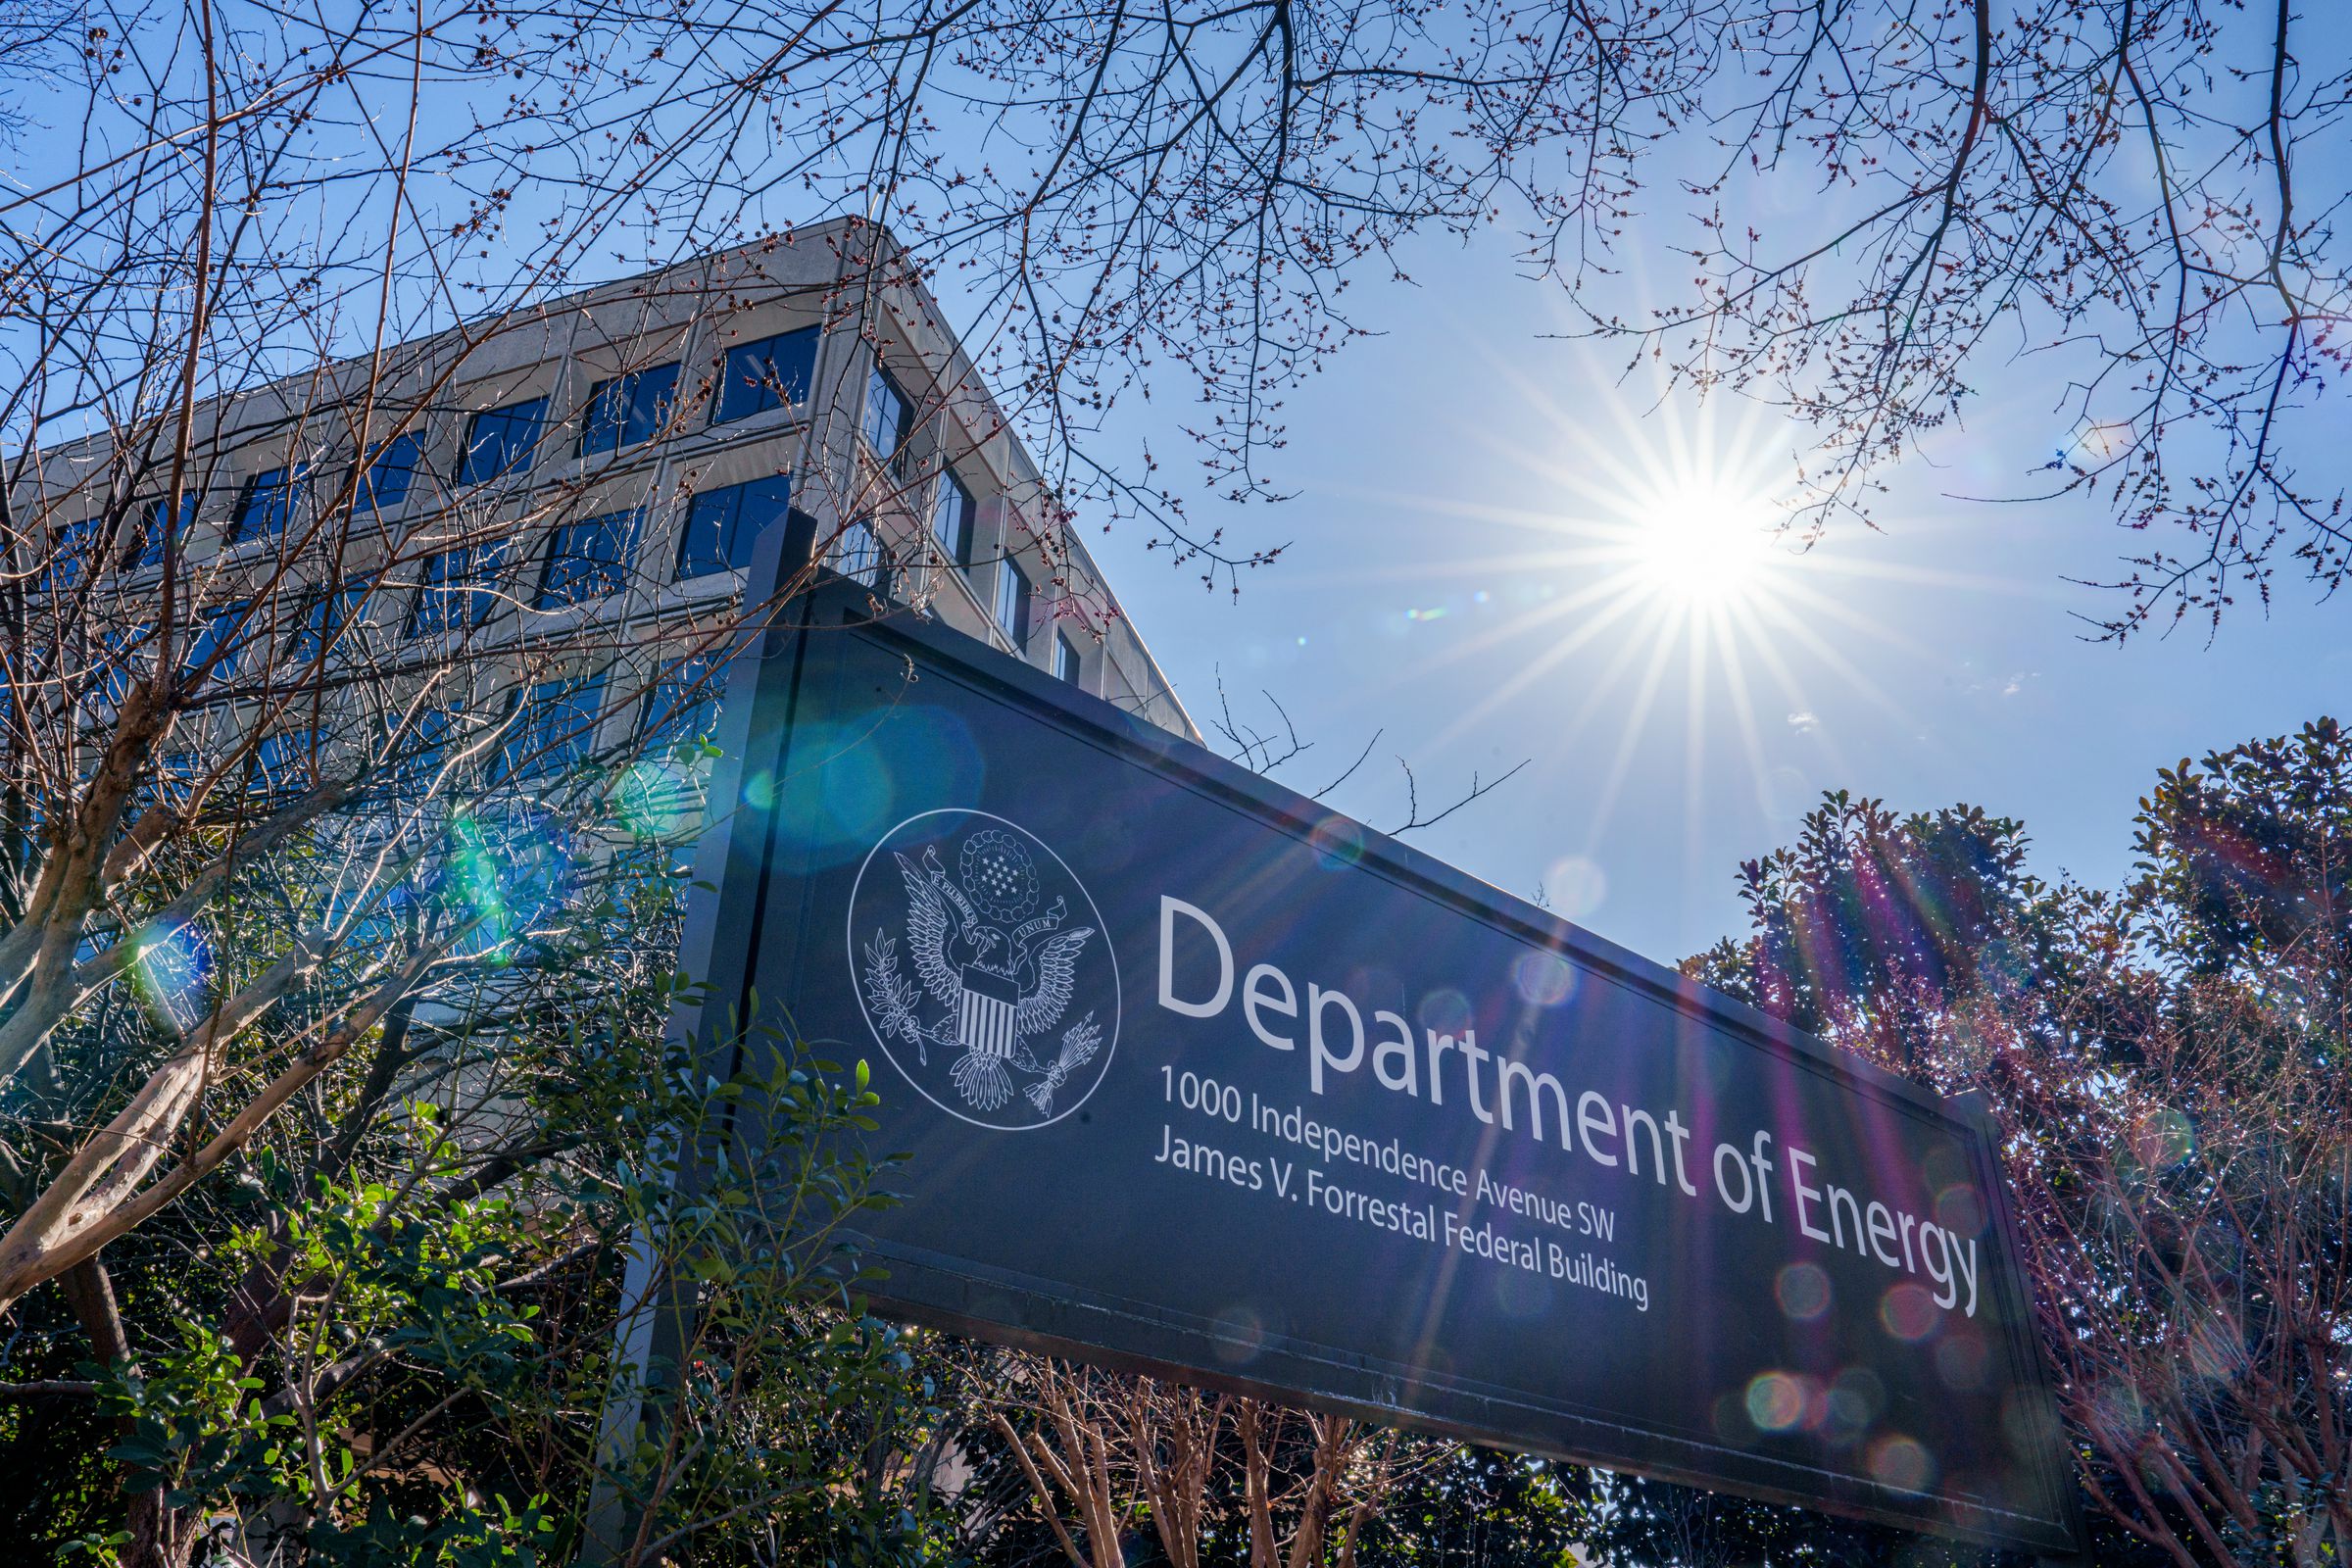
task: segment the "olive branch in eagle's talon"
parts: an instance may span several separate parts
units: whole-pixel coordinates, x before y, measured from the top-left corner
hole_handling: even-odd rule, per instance
[[[916,1049],[920,1064],[927,1065],[926,1034],[917,1023],[912,1009],[920,995],[899,968],[895,940],[879,930],[864,949],[865,968],[863,977],[868,1001],[876,1014],[877,1027],[883,1035],[898,1034]]]

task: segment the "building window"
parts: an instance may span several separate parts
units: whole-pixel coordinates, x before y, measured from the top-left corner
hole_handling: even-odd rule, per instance
[[[861,519],[850,523],[837,535],[828,556],[828,564],[834,570],[869,586],[876,584],[882,561],[880,542],[870,525]]]
[[[1078,651],[1066,634],[1056,631],[1054,641],[1054,675],[1073,685],[1082,685],[1082,668]]]
[[[232,526],[230,543],[282,533],[300,500],[308,466],[296,466],[264,471],[250,478]]]
[[[370,452],[364,474],[359,499],[362,505],[377,511],[389,510],[402,504],[409,493],[422,457],[422,440],[418,434],[410,431],[376,444]]]
[[[187,537],[195,521],[197,498],[193,492],[182,494],[178,528],[173,530],[167,527],[170,512],[169,497],[159,497],[143,504],[139,512],[141,532],[137,544],[137,557],[130,564],[141,570],[158,566],[164,563],[168,536],[176,538],[179,548],[184,550]]]
[[[788,475],[776,475],[736,485],[715,488],[696,494],[690,503],[681,536],[676,577],[683,579],[724,570],[747,570],[755,541],[764,528],[788,515],[791,483]]]
[[[627,373],[593,385],[578,447],[580,455],[616,451],[652,439],[669,417],[674,406],[680,366],[675,364]]]
[[[819,335],[817,327],[811,326],[732,347],[725,356],[721,385],[710,419],[714,425],[806,401],[811,383]]]
[[[476,483],[529,469],[534,462],[547,403],[545,396],[476,413],[471,420],[458,477],[459,483]]]
[[[412,638],[478,627],[488,618],[497,597],[490,582],[497,570],[503,553],[491,547],[469,546],[443,551],[423,561],[422,579],[409,619],[408,633]]]
[[[552,680],[535,685],[520,698],[491,773],[493,782],[529,780],[565,772],[590,758],[603,703],[604,673],[581,678]]]
[[[452,743],[470,744],[471,737],[465,732],[469,725],[479,723],[451,705],[432,706],[416,713],[404,735],[396,729],[384,759],[394,783],[413,790],[434,786],[449,761]]]
[[[261,740],[254,753],[251,785],[253,792],[274,796],[289,795],[313,783],[313,765],[318,738],[316,730],[306,727],[275,732]]]
[[[186,668],[191,672],[203,671],[210,662],[209,678],[220,682],[233,677],[244,656],[247,640],[244,635],[249,604],[239,603],[214,609],[201,614],[186,656]]]
[[[95,704],[109,710],[120,709],[137,682],[147,676],[154,656],[145,646],[154,635],[152,625],[135,628],[119,628],[102,631],[99,640],[100,651],[89,692]]]
[[[321,591],[311,597],[288,650],[287,662],[297,669],[310,665],[323,656],[332,657],[343,651],[342,637],[372,591],[372,583],[359,581],[331,591]]]
[[[565,524],[554,532],[536,603],[538,610],[555,610],[618,593],[624,587],[624,574],[639,532],[641,512],[631,509]]]
[[[679,662],[659,678],[647,700],[642,732],[648,740],[659,745],[677,745],[705,741],[715,734],[725,677],[725,662],[711,654],[697,654]]]
[[[1015,564],[1009,558],[1000,564],[995,606],[995,619],[1010,641],[1015,651],[1025,657],[1030,628],[1030,589],[1027,580]]]
[[[35,588],[41,591],[56,591],[70,588],[81,579],[105,518],[100,514],[60,523],[53,528],[48,556]]]
[[[909,413],[906,402],[887,372],[877,367],[870,372],[861,430],[867,445],[878,460],[887,461],[895,454],[907,433]]]
[[[182,749],[164,753],[158,760],[156,781],[164,798],[176,803],[187,801],[203,772],[203,765],[196,751]]]
[[[971,547],[977,506],[970,492],[952,470],[943,470],[932,514],[932,531],[945,560],[960,568],[971,564]]]

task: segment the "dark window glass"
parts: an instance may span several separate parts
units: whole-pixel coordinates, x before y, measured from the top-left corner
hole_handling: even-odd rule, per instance
[[[371,451],[364,475],[359,498],[360,504],[380,511],[396,507],[406,500],[422,458],[422,439],[416,432],[407,432],[379,443]]]
[[[591,393],[579,442],[580,455],[612,451],[651,439],[669,416],[673,405],[681,367],[672,365],[636,371],[596,383]]]
[[[754,542],[764,528],[786,516],[789,509],[790,477],[778,475],[698,493],[690,504],[681,538],[677,577],[688,578],[727,569],[742,570],[749,566]]]
[[[157,778],[165,798],[174,802],[185,801],[202,775],[202,764],[197,753],[190,750],[174,750],[162,755],[157,763]]]
[[[858,520],[850,523],[836,536],[828,556],[827,564],[835,570],[870,586],[876,582],[882,561],[882,550],[878,539],[868,522]]]
[[[722,370],[722,383],[713,408],[711,423],[723,423],[807,400],[812,378],[819,332],[812,326],[729,348]]]
[[[538,778],[566,770],[588,758],[593,746],[595,725],[601,710],[604,679],[601,672],[588,678],[548,681],[533,686],[520,700],[493,769],[493,781]]]
[[[263,739],[254,753],[253,788],[258,792],[272,794],[289,794],[309,787],[313,780],[313,764],[318,739],[316,730],[307,727],[276,732]]]
[[[88,566],[90,554],[96,548],[98,534],[104,520],[102,515],[60,523],[54,527],[49,555],[36,586],[43,590],[66,589],[80,581]]]
[[[1075,685],[1081,682],[1081,665],[1078,652],[1065,633],[1056,632],[1054,638],[1054,672],[1058,678]]]
[[[705,740],[715,734],[724,678],[723,662],[711,655],[701,654],[688,658],[661,677],[648,697],[644,725],[645,737],[657,743],[680,744]]]
[[[89,691],[98,702],[110,708],[119,708],[127,698],[135,682],[147,674],[154,653],[147,647],[153,628],[118,628],[101,632],[96,674]]]
[[[209,671],[209,679],[223,681],[233,677],[244,655],[248,639],[245,635],[249,605],[241,603],[211,610],[202,613],[188,647],[185,666],[192,671],[201,669],[218,655],[219,659]]]
[[[1026,579],[1013,562],[1005,559],[1000,565],[995,611],[996,620],[1011,642],[1015,651],[1025,657],[1030,629],[1030,589]]]
[[[947,561],[960,567],[969,567],[971,561],[971,550],[976,505],[970,492],[953,472],[942,472],[932,515],[933,533]]]
[[[394,782],[412,790],[428,788],[437,783],[442,769],[470,738],[466,732],[465,716],[454,707],[436,705],[417,713],[412,726],[393,743],[386,757]]]
[[[195,520],[197,497],[191,492],[182,495],[179,523],[176,530],[166,529],[171,506],[168,497],[158,497],[144,504],[138,513],[140,531],[135,562],[129,564],[140,569],[159,566],[164,563],[168,533],[172,534],[182,551]]]
[[[501,552],[489,547],[457,547],[426,559],[422,564],[422,580],[409,619],[408,632],[411,637],[477,627],[488,618],[497,598],[492,583],[501,561]]]
[[[877,368],[870,372],[861,430],[868,446],[878,459],[887,460],[895,454],[907,432],[909,410],[904,397],[886,372]]]
[[[632,509],[565,524],[555,531],[536,602],[539,610],[557,609],[618,593],[624,585],[624,573],[638,534],[640,513]]]
[[[372,591],[372,585],[362,581],[313,595],[306,608],[303,620],[289,646],[287,662],[298,669],[317,661],[323,651],[330,659],[347,649],[341,637]]]
[[[475,483],[516,472],[527,471],[534,462],[547,401],[543,396],[477,413],[471,421],[458,477],[460,483]]]
[[[250,479],[231,529],[231,543],[282,533],[300,501],[307,470],[305,465],[263,471]]]

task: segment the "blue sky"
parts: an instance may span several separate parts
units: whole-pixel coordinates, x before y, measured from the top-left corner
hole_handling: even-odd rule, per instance
[[[1730,611],[1703,642],[1639,560],[1659,512],[1773,484],[1794,442],[1771,412],[1722,398],[1709,407],[1612,382],[1612,356],[1544,335],[1572,328],[1556,286],[1520,281],[1501,243],[1486,248],[1424,247],[1411,259],[1419,286],[1364,284],[1353,309],[1379,332],[1288,401],[1290,443],[1275,472],[1298,496],[1284,505],[1202,511],[1251,543],[1292,542],[1280,564],[1246,577],[1238,604],[1145,549],[1132,526],[1090,541],[1148,641],[1204,722],[1220,676],[1246,712],[1270,722],[1261,688],[1279,699],[1315,749],[1281,776],[1312,790],[1380,729],[1371,761],[1330,801],[1384,827],[1402,814],[1401,753],[1431,796],[1527,758],[1531,765],[1498,791],[1411,842],[1522,897],[1543,887],[1557,911],[1653,956],[1672,961],[1741,926],[1735,866],[1782,842],[1824,788],[1844,787],[1912,810],[1965,800],[2027,822],[2035,871],[2113,886],[2131,874],[2131,816],[2160,765],[2352,707],[2352,603],[2319,604],[2311,586],[2283,574],[2274,609],[2244,603],[2209,642],[2202,623],[2118,645],[2084,641],[2085,617],[2114,613],[2114,597],[2065,580],[2112,573],[2131,537],[2079,502],[1996,506],[1954,496],[2019,493],[2071,433],[2037,363],[1998,368],[1965,429],[1951,429],[1891,480],[1878,534],[1843,524],[1812,551],[1731,564]]]

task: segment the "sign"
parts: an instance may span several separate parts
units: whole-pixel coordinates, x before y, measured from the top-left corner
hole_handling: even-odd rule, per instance
[[[734,675],[728,794],[745,802],[711,852],[688,950],[727,1002],[778,1006],[802,1036],[871,1063],[899,1205],[858,1221],[886,1306],[920,1320],[1075,1356],[1715,1488],[2030,1549],[2074,1547],[2074,1490],[2039,1365],[1986,1122],[964,638],[902,613],[867,623],[862,590],[829,586]]]

